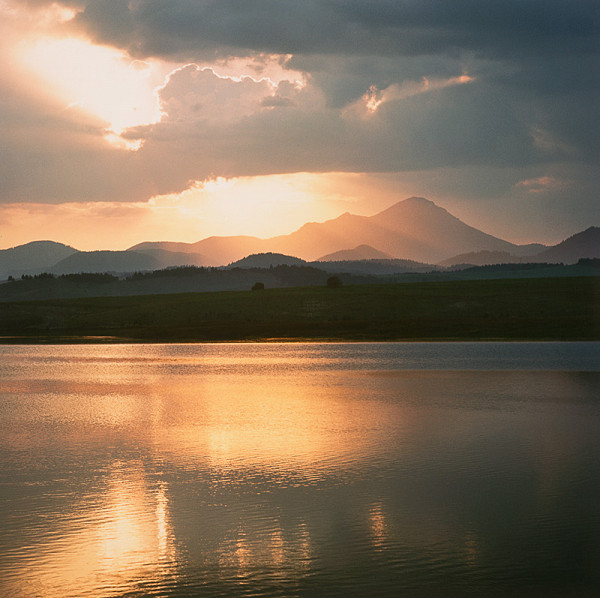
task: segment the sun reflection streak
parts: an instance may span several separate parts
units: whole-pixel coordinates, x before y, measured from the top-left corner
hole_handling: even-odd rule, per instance
[[[170,563],[175,561],[176,557],[172,531],[169,523],[168,512],[168,499],[166,493],[166,488],[165,484],[160,484],[156,497],[156,517],[157,529],[158,551],[158,561],[162,563],[166,561]]]
[[[270,576],[285,579],[295,578],[297,574],[310,568],[313,558],[312,542],[306,522],[302,522],[296,526],[284,528],[279,520],[275,518],[269,521],[245,521],[236,528],[220,546],[218,563],[220,567],[234,570],[236,578],[249,578],[256,570],[269,571]]]
[[[120,595],[137,590],[139,582],[156,582],[173,574],[177,558],[172,527],[170,521],[167,488],[164,483],[153,489],[146,483],[141,463],[133,468],[117,461],[112,467],[110,477],[100,495],[79,505],[75,505],[62,517],[54,518],[60,530],[53,534],[47,534],[49,541],[43,544],[27,547],[22,569],[12,574],[5,587],[8,592],[18,589],[18,596],[43,596],[47,598],[62,598],[66,596],[96,596],[102,579],[104,595]]]
[[[479,539],[474,531],[466,530],[464,540],[464,545],[465,561],[471,566],[477,565],[480,555],[481,550],[480,545]]]
[[[375,503],[371,506],[368,517],[369,525],[372,538],[372,541],[375,548],[380,550],[384,548],[388,541],[388,527],[386,517],[381,503]]]

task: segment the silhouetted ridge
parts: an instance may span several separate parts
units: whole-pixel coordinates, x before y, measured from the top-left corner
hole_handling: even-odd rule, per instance
[[[248,235],[228,236],[211,236],[195,243],[153,242],[139,243],[125,252],[107,252],[104,261],[90,256],[88,251],[80,259],[72,255],[62,255],[50,259],[51,251],[33,251],[35,245],[30,243],[30,253],[37,256],[28,264],[19,263],[20,273],[34,273],[58,267],[58,262],[70,258],[69,267],[77,262],[77,271],[96,271],[125,272],[185,265],[206,266],[212,267],[233,264],[250,256],[271,255],[288,256],[284,262],[326,260],[356,261],[362,259],[384,259],[407,260],[424,264],[440,264],[522,261],[575,263],[578,259],[600,257],[600,228],[592,227],[567,239],[553,248],[546,248],[538,244],[516,245],[470,226],[430,200],[415,196],[398,202],[377,214],[368,217],[346,213],[321,223],[307,223],[292,233],[264,239]],[[0,251],[0,278],[11,274],[11,266],[6,266],[10,259],[15,260],[19,251],[28,251],[21,248]],[[52,250],[80,254],[74,249],[50,242],[46,242]],[[272,265],[280,262],[262,258],[252,258],[267,261],[258,263]],[[240,264],[246,268],[251,260]]]
[[[543,261],[569,263],[575,263],[581,258],[600,258],[600,227],[592,226],[582,232],[575,234],[558,244],[536,255],[536,259]]]
[[[160,267],[160,263],[152,256],[131,251],[94,251],[90,252],[79,252],[68,257],[60,261],[51,268],[52,273],[61,274],[73,273],[124,272],[132,272],[138,270],[153,270]]]
[[[0,250],[0,278],[10,275],[33,274],[39,273],[44,269],[50,268],[59,261],[71,255],[78,253],[78,250],[70,246],[57,242],[46,240],[35,241],[8,249]]]
[[[369,245],[362,244],[352,249],[346,249],[325,255],[320,257],[317,261],[345,261],[368,260],[382,260],[391,259],[390,255],[380,251]]]
[[[283,265],[301,265],[306,264],[306,261],[296,257],[278,253],[268,252],[266,253],[253,254],[234,262],[230,263],[227,267],[252,268],[265,268]]]

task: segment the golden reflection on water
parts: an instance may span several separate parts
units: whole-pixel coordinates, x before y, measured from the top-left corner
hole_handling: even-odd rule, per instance
[[[156,401],[163,404],[154,406],[155,412],[163,415],[153,421],[153,441],[155,450],[177,462],[191,464],[201,461],[216,470],[249,467],[261,469],[274,475],[300,471],[306,477],[321,474],[324,470],[335,469],[368,454],[386,431],[401,428],[400,409],[393,405],[378,405],[377,411],[357,393],[337,382],[335,373],[319,378],[321,385],[309,380],[290,376],[231,379],[208,376],[200,380],[194,378],[170,384],[168,397],[152,389]],[[370,422],[366,430],[362,422]]]
[[[133,348],[96,347],[88,350],[68,348],[63,358],[39,363],[0,383],[4,419],[0,447],[15,454],[14,470],[38,491],[39,511],[29,523],[28,538],[9,555],[13,562],[0,586],[0,595],[50,598],[123,595],[163,589],[194,567],[218,583],[221,579],[251,581],[264,574],[272,581],[292,582],[328,563],[329,551],[343,562],[346,548],[391,559],[399,547],[437,563],[450,553],[469,568],[479,566],[485,544],[485,524],[462,520],[461,508],[449,509],[445,493],[452,488],[461,501],[469,499],[477,510],[477,490],[487,490],[481,479],[493,480],[496,446],[519,444],[518,461],[535,466],[539,512],[550,521],[559,492],[564,491],[564,473],[593,437],[595,419],[582,437],[564,428],[560,398],[581,392],[570,374],[483,372],[359,372],[333,368],[314,371],[304,366],[311,358],[288,356],[243,354],[184,356],[178,347],[144,348],[155,357],[136,357]],[[539,421],[538,397],[556,400],[554,416]],[[397,485],[389,488],[381,476],[395,476]]]
[[[223,569],[233,571],[236,578],[240,579],[253,577],[258,571],[268,574],[271,578],[293,579],[309,569],[313,559],[312,541],[306,524],[302,522],[294,526],[284,529],[280,521],[262,521],[259,526],[250,524],[242,525],[237,529],[231,531],[218,548],[218,564]]]
[[[476,565],[478,561],[480,552],[480,543],[478,538],[476,534],[472,531],[466,531],[464,539],[464,545],[465,559],[468,564],[472,566]]]
[[[346,467],[368,455],[389,429],[398,429],[402,414],[397,405],[379,405],[376,411],[362,396],[362,388],[347,386],[349,373],[331,372],[319,376],[202,374],[193,372],[179,377],[151,370],[146,372],[134,363],[119,363],[99,382],[95,375],[86,379],[81,365],[73,370],[63,370],[63,379],[57,371],[31,385],[28,380],[12,380],[0,390],[25,398],[33,408],[34,419],[52,419],[57,428],[42,440],[46,448],[58,446],[65,452],[82,453],[116,443],[135,446],[155,462],[190,470],[204,467],[220,485],[253,484],[253,475],[283,486],[312,483],[333,472],[337,475]],[[140,583],[160,585],[162,578],[176,578],[179,559],[169,513],[169,484],[166,480],[150,483],[141,460],[116,460],[102,467],[107,473],[101,485],[73,504],[67,504],[59,521],[45,521],[40,543],[24,548],[19,569],[13,571],[5,588],[16,595],[53,597],[94,595],[113,596],[140,590]],[[247,578],[258,570],[269,570],[274,575],[296,575],[310,567],[313,551],[309,528],[303,521],[284,528],[279,519],[260,519],[239,522],[238,527],[227,530],[227,522],[216,535],[217,565],[235,571],[236,578]],[[24,449],[33,449],[37,434],[23,435],[11,437]],[[208,537],[206,552],[216,538]]]
[[[371,505],[368,516],[368,519],[373,545],[377,549],[382,549],[387,543],[389,534],[388,531],[388,526],[382,503],[378,502]]]
[[[45,529],[45,534],[49,539],[23,550],[21,569],[12,572],[4,588],[6,596],[42,596],[46,598],[63,598],[67,596],[115,596],[136,590],[140,581],[149,582],[161,579],[172,571],[177,558],[173,533],[169,520],[169,505],[164,485],[152,490],[146,482],[141,464],[115,462],[97,501],[91,504],[67,505],[66,523],[56,514],[56,528],[51,534]]]

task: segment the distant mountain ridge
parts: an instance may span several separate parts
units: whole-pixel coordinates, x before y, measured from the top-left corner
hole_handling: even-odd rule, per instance
[[[581,257],[590,258],[600,258],[600,227],[596,227],[592,226],[585,230],[570,237],[558,244],[539,253],[536,257],[540,261],[570,263],[576,263]]]
[[[212,236],[193,243],[169,242],[142,242],[124,251],[81,252],[71,247],[50,241],[39,241],[0,251],[0,278],[45,272],[61,273],[74,272],[105,272],[124,273],[181,266],[225,266],[253,256],[254,262],[263,264],[271,258],[258,256],[282,256],[289,260],[278,263],[288,264],[317,261],[352,262],[364,260],[402,260],[407,264],[416,262],[418,268],[439,264],[446,266],[461,264],[493,264],[511,260],[516,261],[575,263],[579,258],[600,258],[600,228],[593,226],[550,248],[539,244],[517,245],[493,236],[468,225],[431,201],[420,197],[410,197],[372,216],[359,216],[348,213],[321,223],[307,223],[291,234],[263,239],[251,236]],[[378,269],[403,267],[401,263],[390,263]]]
[[[359,216],[348,213],[322,223],[307,223],[291,234],[263,239],[251,236],[210,237],[183,247],[177,243],[178,251],[202,254],[206,259],[206,265],[218,266],[230,263],[252,254],[272,252],[295,256],[308,261],[318,260],[323,256],[365,245],[389,257],[427,263],[435,263],[461,253],[483,250],[504,251],[519,254],[524,250],[520,246],[485,233],[466,224],[430,200],[412,196],[373,216]],[[171,249],[172,243],[150,242],[132,246],[131,250],[138,251],[153,248]]]
[[[156,260],[160,268],[184,266],[204,266],[209,265],[205,257],[201,254],[182,251],[177,251],[158,248],[140,248],[134,252],[150,256]],[[129,253],[134,250],[128,249]]]
[[[439,263],[440,266],[449,267],[465,265],[471,265],[475,266],[530,262],[575,264],[581,258],[600,258],[600,227],[590,227],[589,228],[568,238],[555,246],[524,255],[516,253],[492,251],[485,251],[471,252],[455,256]],[[533,244],[531,248],[537,249],[541,246]]]

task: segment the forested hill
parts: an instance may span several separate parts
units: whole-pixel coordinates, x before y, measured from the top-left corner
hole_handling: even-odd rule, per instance
[[[379,276],[351,272],[353,262],[338,262],[339,270],[335,270],[329,262],[327,271],[310,266],[281,265],[267,268],[205,268],[189,266],[133,274],[123,278],[107,273],[68,274],[64,275],[45,274],[24,276],[0,285],[0,301],[38,300],[64,298],[166,294],[190,292],[238,291],[249,290],[258,282],[266,288],[325,286],[330,276],[337,276],[343,284],[374,284],[428,281],[527,278],[543,278],[577,276],[597,276],[600,272],[600,259],[581,259],[578,264],[566,266],[554,264],[506,264],[491,266],[470,267],[462,270],[446,271],[389,273]]]
[[[169,294],[191,292],[233,291],[250,290],[258,281],[268,288],[274,288],[325,285],[331,274],[318,269],[306,266],[292,266],[282,265],[271,268],[201,268],[192,266],[166,269],[149,272],[135,273],[124,278],[109,274],[70,274],[57,276],[50,274],[28,276],[0,285],[0,300],[40,300],[58,298],[147,295],[154,294]],[[344,282],[356,284],[376,282],[376,277],[345,275]]]

